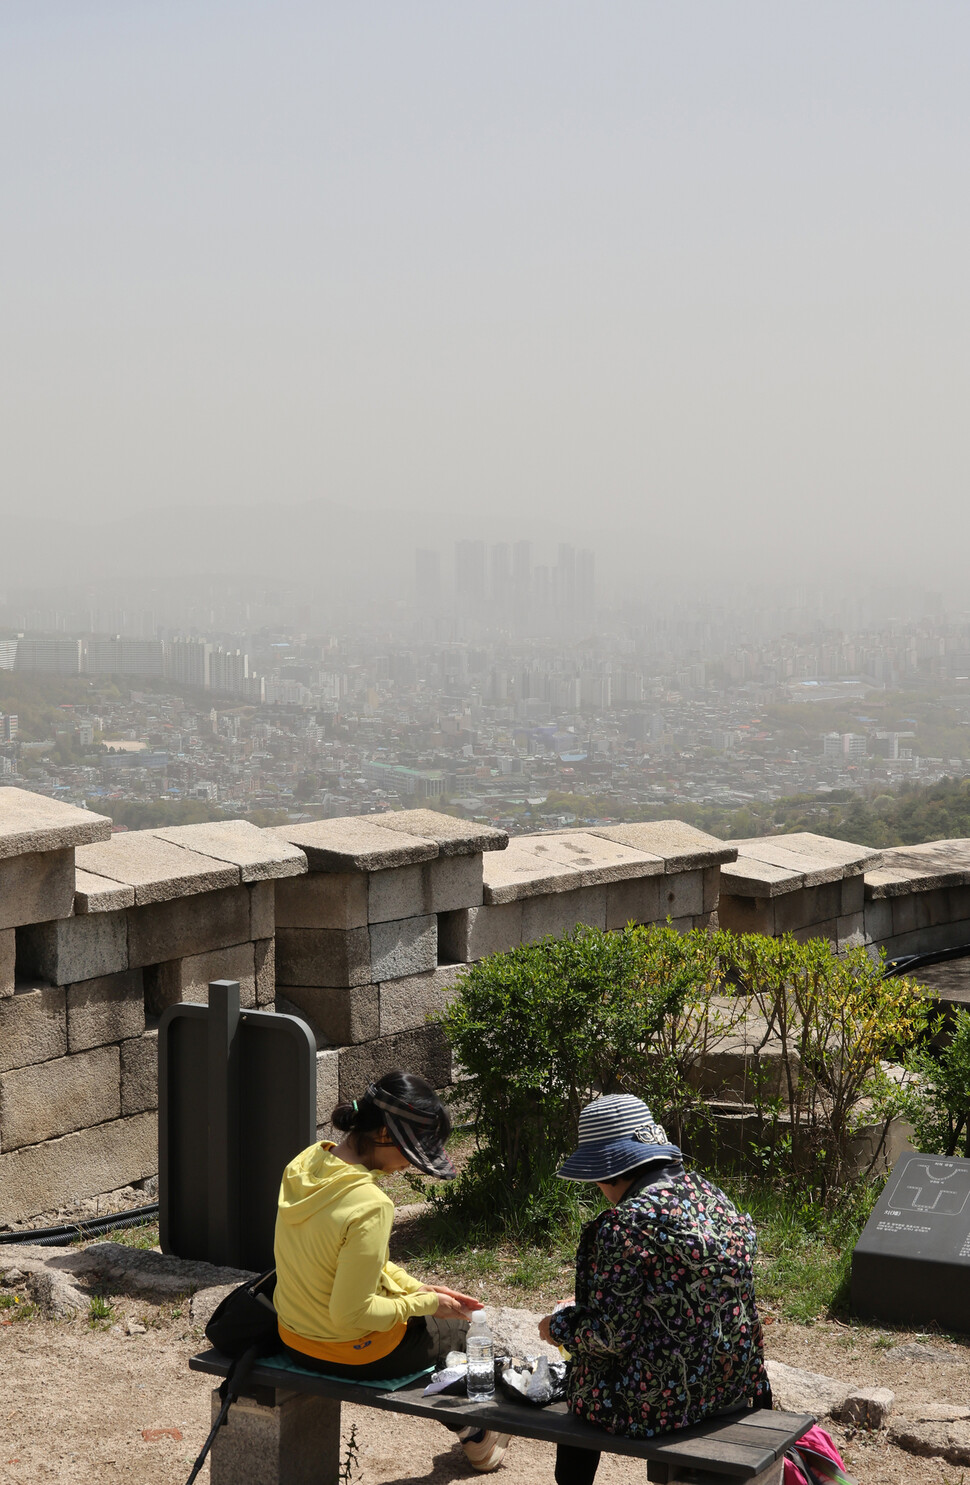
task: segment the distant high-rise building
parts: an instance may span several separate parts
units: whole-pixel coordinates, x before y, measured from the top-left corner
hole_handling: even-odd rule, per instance
[[[81,641],[69,639],[18,639],[17,644],[15,666],[16,671],[62,674],[79,674],[81,669]]]
[[[212,645],[204,640],[175,639],[168,646],[168,676],[180,684],[203,688],[209,688],[211,677],[211,665]]]
[[[117,636],[113,638],[93,638],[88,640],[84,648],[84,669],[91,674],[129,674],[149,676],[162,676],[164,672],[164,650],[160,640],[131,639]]]

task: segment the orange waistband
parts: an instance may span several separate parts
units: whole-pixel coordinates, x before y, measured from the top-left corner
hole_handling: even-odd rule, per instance
[[[355,1341],[343,1342],[314,1340],[294,1334],[279,1323],[278,1327],[281,1340],[291,1348],[316,1359],[349,1365],[362,1364],[383,1358],[392,1352],[402,1341],[406,1332],[406,1322],[399,1322],[386,1332],[372,1332]]]

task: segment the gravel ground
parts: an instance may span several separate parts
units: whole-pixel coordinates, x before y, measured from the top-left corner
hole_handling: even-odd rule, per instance
[[[200,1328],[190,1321],[187,1305],[158,1305],[112,1296],[111,1317],[93,1329],[85,1319],[57,1323],[37,1317],[0,1326],[0,1481],[21,1485],[51,1479],[70,1485],[105,1485],[134,1481],[141,1485],[181,1485],[208,1429],[209,1390],[205,1379],[187,1370],[188,1357],[203,1345]],[[786,1363],[866,1386],[888,1386],[896,1393],[898,1413],[910,1402],[965,1402],[970,1395],[970,1348],[945,1339],[820,1323],[810,1328],[776,1322],[766,1329],[768,1355]],[[439,1485],[471,1475],[449,1435],[425,1422],[348,1407],[344,1409],[345,1439],[356,1425],[362,1469],[354,1485]],[[830,1424],[853,1472],[866,1485],[957,1485],[962,1471],[940,1459],[920,1458],[889,1445],[883,1435],[851,1435]],[[515,1440],[499,1477],[510,1485],[552,1485],[553,1452],[549,1446]],[[599,1480],[605,1485],[643,1480],[642,1467],[617,1459],[604,1459]],[[893,1354],[908,1344],[930,1349],[924,1358]],[[144,1333],[123,1334],[126,1320],[145,1327]]]

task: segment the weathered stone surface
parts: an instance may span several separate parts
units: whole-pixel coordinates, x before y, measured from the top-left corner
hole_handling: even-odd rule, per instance
[[[368,819],[353,817],[318,821],[292,826],[273,827],[271,832],[297,846],[305,853],[310,871],[368,871],[388,869],[434,858],[440,853],[434,840],[379,826]]]
[[[376,982],[416,974],[435,968],[437,963],[437,919],[433,914],[391,922],[372,924],[369,930],[370,948],[370,980]]]
[[[12,1070],[0,1075],[0,1150],[6,1152],[114,1119],[120,1115],[120,1063],[118,1047],[104,1047],[28,1067]]]
[[[810,1412],[821,1418],[827,1416],[838,1416],[847,1396],[852,1388],[850,1383],[824,1375],[789,1366],[778,1361],[768,1360],[766,1364],[775,1405],[783,1411]]]
[[[217,1431],[210,1456],[209,1485],[283,1485],[287,1482],[318,1480],[338,1481],[341,1455],[340,1404],[336,1400],[305,1394],[277,1392],[278,1406],[272,1407],[243,1396],[235,1400],[224,1425]],[[212,1392],[212,1419],[216,1418],[223,1403],[218,1388]]]
[[[665,885],[667,879],[662,875],[645,877],[611,883],[607,887],[607,911],[606,928],[613,930],[623,929],[630,922],[645,924],[663,921],[667,914]]]
[[[862,947],[865,943],[865,921],[863,912],[859,912],[838,918],[837,923],[837,943],[840,952],[856,947]]]
[[[78,867],[75,877],[74,912],[80,914],[109,911],[131,907],[135,901],[135,887],[117,882]]]
[[[261,1008],[271,1004],[275,997],[276,976],[275,971],[275,938],[256,940],[253,946],[254,956],[256,996],[256,1005]]]
[[[670,872],[665,876],[662,887],[665,915],[675,920],[687,916],[700,916],[704,910],[703,872],[699,869],[694,871]]]
[[[143,972],[136,970],[89,980],[68,986],[66,995],[68,1038],[68,1052],[73,1053],[140,1035],[145,1029]]]
[[[360,871],[346,872],[313,872],[306,876],[278,882],[275,891],[275,919],[277,928],[329,928],[345,930],[367,926],[368,920],[368,874]]]
[[[111,821],[87,810],[64,804],[19,788],[3,787],[0,791],[0,860],[25,854],[56,851],[110,839]]]
[[[164,963],[147,971],[145,980],[146,996],[152,1014],[159,1015],[170,1005],[181,1002],[208,1004],[208,986],[212,980],[237,980],[240,986],[240,1004],[248,1009],[256,1006],[255,962],[253,944],[247,942]]]
[[[702,868],[702,913],[707,914],[716,912],[720,894],[720,886],[721,866],[716,866]]]
[[[786,893],[802,889],[805,884],[805,872],[759,860],[743,852],[735,862],[721,866],[721,892],[737,896],[767,899]]]
[[[885,1428],[894,1405],[895,1395],[889,1388],[856,1388],[851,1391],[843,1402],[840,1414],[841,1421],[856,1427],[874,1430]]]
[[[120,1046],[121,1090],[121,1111],[124,1117],[158,1108],[158,1059],[157,1030],[153,1029],[134,1039],[122,1042]]]
[[[64,988],[43,986],[35,988],[20,988],[15,994],[0,1001],[0,1073],[64,1056],[67,1051],[66,993]]]
[[[792,931],[792,936],[800,943],[805,943],[814,939],[824,938],[829,940],[832,944],[837,946],[838,940],[838,920],[833,918],[823,922],[812,923]]]
[[[837,919],[841,910],[842,884],[841,879],[829,882],[805,887],[776,898],[774,904],[775,933],[795,932],[810,925]]]
[[[189,1303],[189,1316],[194,1325],[202,1331],[209,1322],[218,1305],[234,1291],[238,1284],[230,1283],[201,1289],[192,1294]]]
[[[28,1287],[33,1300],[46,1318],[60,1321],[71,1320],[87,1312],[90,1299],[64,1277],[51,1269],[47,1268],[32,1275]]]
[[[431,840],[438,846],[439,854],[446,857],[505,849],[510,841],[507,832],[493,827],[463,820],[429,809],[416,809],[384,814],[373,818],[373,823],[383,828]]]
[[[425,912],[437,913],[478,906],[483,903],[483,861],[480,854],[441,856],[435,860],[424,864],[422,869],[425,882]]]
[[[953,1364],[962,1364],[965,1358],[965,1352],[954,1347],[936,1346],[918,1342],[907,1342],[902,1345],[892,1347],[892,1358],[916,1364],[942,1365]],[[915,1416],[925,1416],[921,1413]],[[911,1411],[912,1405],[908,1405]]]
[[[351,1100],[392,1068],[398,1067],[423,1075],[435,1088],[442,1088],[450,1084],[452,1077],[451,1051],[439,1028],[430,1024],[422,1027],[355,1046],[341,1048],[339,1052],[339,1095],[341,1101]]]
[[[241,1283],[251,1275],[245,1271],[196,1260],[185,1260],[173,1255],[164,1255],[151,1250],[139,1250],[114,1242],[99,1242],[57,1257],[48,1266],[84,1279],[88,1283],[98,1283],[111,1293],[123,1293],[150,1301],[163,1302],[186,1296],[196,1289]]]
[[[379,1010],[379,987],[375,984],[348,987],[292,986],[280,984],[278,988],[278,1005],[294,1008],[297,1014],[309,1024],[316,1037],[318,1046],[334,1047],[374,1040],[380,1033]]]
[[[951,839],[889,849],[876,854],[866,865],[866,898],[890,897],[939,888],[970,884],[970,839]]]
[[[534,942],[548,935],[560,937],[571,932],[580,923],[605,930],[607,907],[607,886],[587,887],[567,892],[558,892],[542,897],[526,897],[522,903],[522,943]]]
[[[307,869],[306,857],[302,851],[277,835],[241,820],[229,820],[155,829],[153,833],[157,838],[208,857],[239,867],[243,883],[302,875]]]
[[[892,921],[892,904],[890,899],[879,899],[865,902],[864,912],[865,934],[867,942],[878,944],[893,936]]]
[[[351,930],[291,928],[278,926],[276,939],[277,981],[279,985],[364,985],[372,982],[369,931],[365,928],[355,928]]]
[[[514,1307],[486,1305],[485,1310],[485,1320],[493,1336],[495,1355],[532,1356],[544,1356],[551,1360],[561,1360],[561,1354],[557,1348],[543,1342],[538,1333],[538,1325],[544,1314]]]
[[[66,917],[72,913],[74,897],[74,853],[71,848],[43,853],[32,853],[0,860],[0,929],[14,928],[26,924]]]
[[[497,905],[535,896],[577,889],[581,884],[581,873],[579,867],[563,862],[556,853],[553,844],[555,837],[525,836],[513,838],[505,851],[483,858],[483,895],[485,905]]]
[[[13,995],[15,987],[16,939],[14,928],[0,930],[0,999]]]
[[[841,915],[845,916],[863,912],[865,905],[865,879],[862,873],[857,874],[843,878],[841,894]]]
[[[58,986],[121,972],[129,967],[127,917],[125,912],[117,911],[60,919],[23,928],[18,936],[18,974],[36,976]]]
[[[915,1455],[926,1457],[939,1457],[954,1465],[965,1466],[970,1464],[970,1422],[966,1418],[952,1421],[919,1421],[904,1417],[899,1417],[890,1423],[888,1436],[890,1443]],[[907,1411],[911,1411],[911,1405],[907,1403]]]
[[[0,1224],[14,1222],[66,1204],[75,1199],[99,1194],[147,1177],[157,1171],[157,1116],[147,1113],[116,1120],[55,1139],[0,1155]]]
[[[753,897],[745,895],[737,895],[727,890],[727,883],[722,870],[722,887],[718,908],[718,920],[721,928],[734,933],[755,933],[774,936],[774,901],[769,897]]]
[[[827,882],[841,881],[847,871],[845,865],[829,856],[804,847],[800,849],[791,843],[791,836],[780,835],[742,840],[731,842],[738,848],[739,858],[749,868],[749,862],[757,861],[797,873],[802,881],[791,884],[790,890],[817,886]],[[861,870],[857,864],[853,870]]]
[[[427,914],[430,909],[426,905],[426,879],[422,868],[434,864],[429,862],[372,872],[367,877],[367,907],[368,921],[372,923],[388,922]]]
[[[200,954],[227,944],[238,944],[250,938],[250,900],[248,887],[239,886],[129,909],[127,915],[129,954],[131,967],[140,967],[170,960],[177,955]]]
[[[163,902],[193,894],[213,891],[238,884],[241,878],[240,867],[172,844],[150,831],[131,831],[114,835],[109,842],[80,848],[77,853],[77,865],[85,870],[135,888],[135,906]]]
[[[273,881],[258,881],[249,887],[250,901],[250,929],[249,936],[252,940],[273,938],[275,932],[275,887]]]
[[[734,861],[738,854],[735,843],[727,843],[682,822],[666,820],[604,827],[589,827],[588,833],[618,842],[639,851],[662,858],[667,872],[701,868]]]
[[[527,837],[525,839],[540,840],[565,864],[575,867],[581,874],[580,886],[590,886],[654,875],[663,875],[664,863],[661,857],[635,849],[618,841],[586,831],[557,831],[546,835]]]
[[[442,963],[469,963],[494,953],[505,952],[522,942],[523,905],[520,900],[505,904],[458,910],[442,914],[438,920],[439,947],[438,954]]]
[[[340,1100],[339,1091],[339,1052],[334,1049],[319,1049],[317,1053],[316,1070],[316,1098],[318,1138],[333,1138],[333,1133],[329,1117]]]
[[[380,986],[379,1036],[388,1036],[424,1025],[429,1017],[445,1009],[455,993],[456,985],[462,966],[458,964],[445,964],[422,974],[383,982]]]
[[[817,862],[826,861],[841,868],[844,876],[856,875],[879,856],[879,852],[870,848],[810,832],[792,832],[769,838],[782,848],[810,858]]]

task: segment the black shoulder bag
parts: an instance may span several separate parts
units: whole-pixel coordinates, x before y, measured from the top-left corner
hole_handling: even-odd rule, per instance
[[[213,1347],[232,1359],[233,1364],[219,1389],[222,1405],[187,1481],[187,1485],[196,1480],[221,1426],[225,1423],[230,1409],[258,1358],[279,1349],[279,1337],[277,1315],[272,1300],[277,1271],[273,1269],[239,1286],[220,1302],[205,1329],[205,1335]]]

